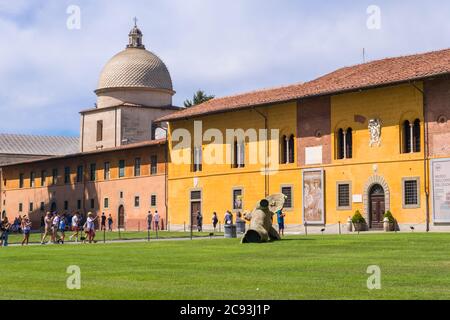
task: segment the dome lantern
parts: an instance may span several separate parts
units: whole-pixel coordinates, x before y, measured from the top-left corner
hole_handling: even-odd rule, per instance
[[[129,43],[127,46],[127,48],[134,48],[145,49],[145,47],[143,44],[143,40],[142,42],[143,35],[141,31],[137,26],[137,19],[135,16],[134,21],[135,23],[133,29],[130,31],[129,36]]]

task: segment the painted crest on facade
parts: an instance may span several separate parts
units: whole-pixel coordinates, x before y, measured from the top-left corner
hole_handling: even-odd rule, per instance
[[[381,143],[381,120],[379,119],[370,119],[369,122],[368,127],[370,135],[370,139],[369,144],[370,147],[376,146],[379,147]]]

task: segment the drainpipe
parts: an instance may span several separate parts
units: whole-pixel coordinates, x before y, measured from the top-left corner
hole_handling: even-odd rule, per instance
[[[165,202],[166,228],[168,231],[168,128],[164,128],[162,125],[158,126],[158,127],[165,131],[165,136],[166,136],[164,149],[165,163],[165,174],[164,172],[165,178]]]
[[[268,165],[269,150],[268,139],[268,119],[266,115],[265,115],[257,109],[253,108],[254,112],[255,111],[264,118],[264,127],[266,132],[265,151],[266,151],[265,158],[265,171],[264,175],[265,181],[265,197],[269,197],[269,184]]]
[[[429,155],[429,132],[427,114],[427,104],[424,90],[421,89],[414,84],[416,83],[411,83],[412,86],[422,94],[423,101],[423,105],[424,129],[424,181],[426,200],[426,231],[429,232],[430,230],[430,214],[429,205],[430,201],[429,186],[428,165]]]

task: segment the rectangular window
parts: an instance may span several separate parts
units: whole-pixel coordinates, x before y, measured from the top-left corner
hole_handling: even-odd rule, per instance
[[[82,204],[81,200],[77,200],[77,210],[81,210],[81,204]]]
[[[46,181],[47,173],[44,169],[42,172],[41,170],[41,186],[44,187],[46,186]]]
[[[191,200],[201,200],[201,191],[191,191]]]
[[[101,120],[97,121],[97,132],[96,141],[99,142],[103,140],[103,122],[104,121]]]
[[[140,199],[139,196],[135,196],[134,201],[134,205],[136,208],[139,207],[140,203]]]
[[[64,172],[64,182],[65,184],[69,184],[70,182],[70,167],[65,167]]]
[[[90,165],[90,181],[96,181],[96,164],[94,163]]]
[[[42,202],[40,204],[40,211],[45,211],[45,204],[46,203]]]
[[[68,201],[64,201],[64,209],[66,212],[69,208],[69,206]]]
[[[236,168],[244,168],[245,166],[245,142],[243,141],[237,142],[239,141],[235,141],[234,143],[233,150],[233,167]]]
[[[154,193],[152,196],[151,194],[151,202],[150,200],[151,204],[151,207],[156,207],[157,205],[157,197]]]
[[[242,189],[233,189],[233,202],[232,206],[233,210],[242,210],[243,206],[243,194]]]
[[[79,183],[83,182],[83,166],[81,165],[80,164],[77,168],[77,175],[76,179],[77,183]]]
[[[31,188],[35,187],[35,174],[36,173],[32,172],[30,174],[30,186]]]
[[[125,177],[125,160],[119,160],[119,178]]]
[[[107,209],[109,208],[109,199],[108,198],[104,198],[104,208]]]
[[[136,158],[135,161],[134,171],[134,175],[135,177],[139,177],[141,174],[141,160],[140,158]]]
[[[418,208],[420,207],[419,180],[420,182],[419,178],[404,178],[402,183],[403,189],[403,208],[407,209]]]
[[[19,203],[19,212],[22,212],[23,210],[23,204],[21,203]]]
[[[105,162],[104,165],[104,180],[106,181],[110,179],[110,164],[109,162]]]
[[[156,155],[152,155],[151,158],[151,175],[156,175],[157,173],[157,157]]]
[[[52,185],[56,185],[58,181],[58,169],[53,169],[52,172]]]
[[[33,202],[30,202],[29,205],[29,211],[30,213],[33,212],[34,208],[34,206]]]
[[[119,193],[119,198],[122,199],[123,199],[124,195],[122,191]]]
[[[351,210],[351,184],[347,182],[338,182],[337,185],[337,210]]]
[[[20,174],[19,177],[19,188],[23,188],[24,186],[24,174]]]
[[[193,148],[193,171],[196,172],[201,172],[202,170],[202,147],[200,146],[198,146]]]
[[[292,209],[293,207],[292,189],[292,186],[282,186],[281,189],[281,193],[285,195],[286,197],[284,207],[286,209]]]
[[[91,209],[95,209],[95,199],[91,199],[90,202],[90,207]]]

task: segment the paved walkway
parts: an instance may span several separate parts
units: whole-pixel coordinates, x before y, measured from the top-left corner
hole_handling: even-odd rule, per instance
[[[108,240],[104,242],[102,239],[97,240],[97,242],[92,244],[103,244],[126,243],[142,243],[170,241],[180,241],[191,240],[191,237],[182,237],[180,238],[151,238],[149,242],[148,239],[134,239],[112,240]],[[196,236],[192,240],[218,239],[221,239],[225,237],[221,236],[205,237],[200,237]],[[60,244],[47,243],[43,245],[39,243],[34,242],[29,244],[29,246],[49,246],[58,245]],[[76,242],[71,241],[69,242],[65,242],[64,245],[82,245],[84,244],[88,245],[90,243]],[[22,245],[19,243],[15,243],[13,244],[9,244],[10,247],[16,247]]]

